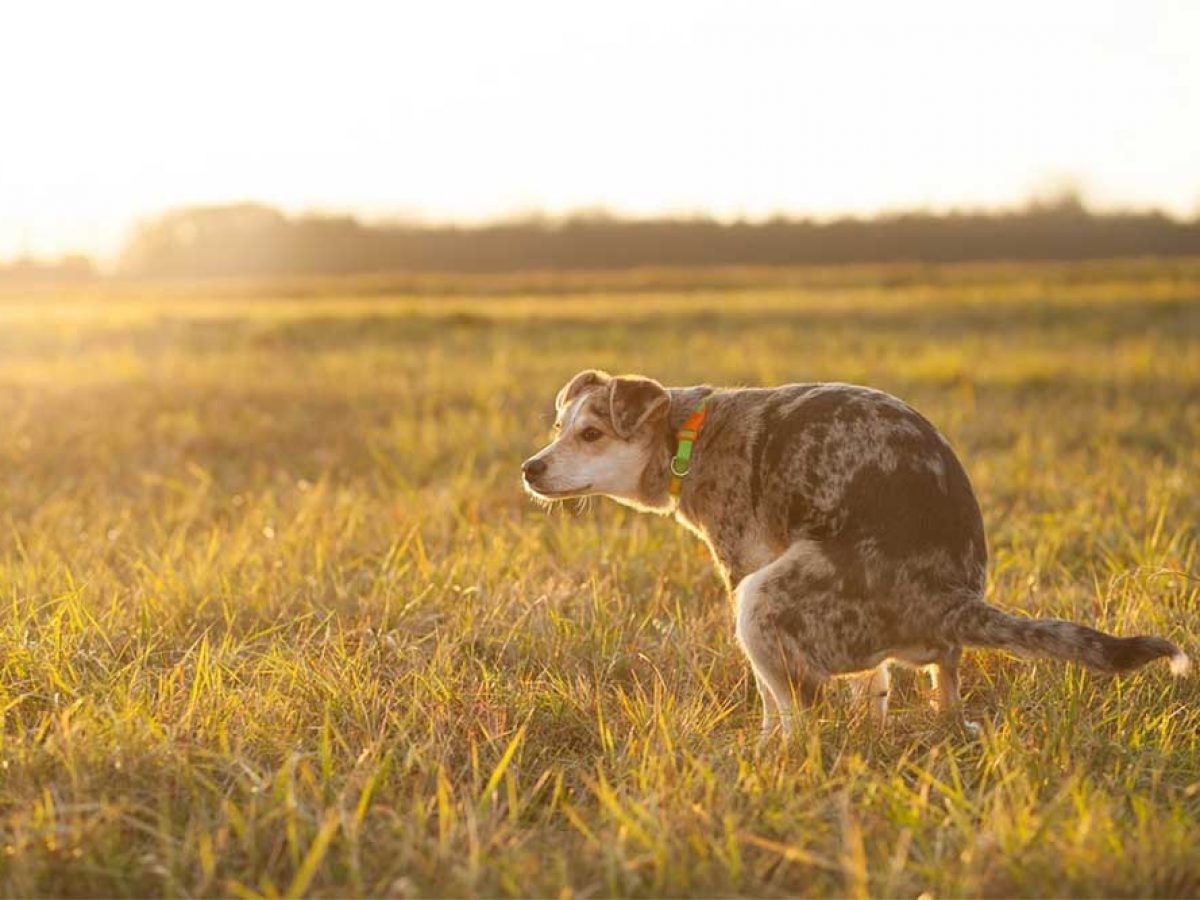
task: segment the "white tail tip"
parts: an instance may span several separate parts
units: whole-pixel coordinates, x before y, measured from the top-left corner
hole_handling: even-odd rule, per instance
[[[1191,668],[1191,662],[1187,655],[1181,651],[1172,655],[1169,661],[1170,672],[1174,675],[1180,677],[1187,675]]]

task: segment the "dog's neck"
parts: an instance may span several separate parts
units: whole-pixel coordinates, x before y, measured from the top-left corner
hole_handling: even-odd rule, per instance
[[[639,502],[639,506],[648,510],[665,514],[673,513],[677,506],[676,498],[672,497],[669,490],[671,477],[670,466],[678,447],[678,433],[687,419],[696,409],[702,399],[714,393],[714,389],[706,385],[683,388],[669,388],[667,392],[669,401],[668,414],[663,429],[663,439],[643,473]],[[696,442],[698,447],[703,439],[703,429]],[[687,483],[685,478],[684,487],[686,492]]]
[[[687,419],[698,407],[702,399],[714,393],[714,389],[706,385],[683,388],[672,388],[667,390],[669,401],[669,410],[667,420],[667,426],[668,438],[673,454],[678,442],[677,434]]]

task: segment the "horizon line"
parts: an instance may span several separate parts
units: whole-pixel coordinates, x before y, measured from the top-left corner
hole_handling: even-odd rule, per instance
[[[783,208],[760,214],[737,212],[728,214],[701,207],[666,209],[648,214],[599,203],[577,205],[559,211],[544,207],[515,207],[507,211],[473,216],[454,215],[442,216],[397,206],[373,211],[370,205],[339,206],[335,204],[292,205],[251,198],[223,201],[174,204],[127,217],[119,245],[113,252],[91,251],[77,247],[50,253],[39,253],[24,249],[0,259],[0,267],[54,262],[82,258],[102,267],[116,262],[138,229],[176,214],[255,207],[275,212],[288,222],[348,218],[368,228],[408,227],[432,230],[455,229],[470,231],[539,224],[555,228],[576,222],[607,221],[617,224],[663,223],[715,223],[724,227],[739,225],[761,226],[774,222],[829,224],[840,222],[875,222],[905,218],[997,217],[1073,208],[1088,216],[1160,216],[1179,224],[1200,224],[1200,202],[1190,217],[1163,205],[1094,201],[1076,184],[1057,189],[1031,192],[1026,197],[1002,204],[931,204],[923,206],[881,206],[870,211],[847,209],[822,213]]]

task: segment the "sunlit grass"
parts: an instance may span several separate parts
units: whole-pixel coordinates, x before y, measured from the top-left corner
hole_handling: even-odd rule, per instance
[[[990,534],[993,602],[1118,630],[1163,633],[1199,656],[1200,608],[1200,268],[1138,265],[721,273],[503,279],[494,293],[485,279],[271,286],[129,285],[86,296],[0,297],[0,881],[4,894],[789,895],[1194,895],[1200,891],[1200,688],[1157,667],[1116,682],[1060,665],[969,653],[963,677],[971,716],[986,724],[978,743],[944,728],[926,708],[924,685],[902,677],[891,730],[879,736],[837,695],[814,715],[795,744],[756,750],[757,699],[731,635],[730,611],[701,547],[674,525],[604,504],[540,511],[519,490],[517,464],[544,439],[554,391],[582,366],[648,373],[672,384],[834,379],[867,382],[909,398],[951,436],[979,490]]]

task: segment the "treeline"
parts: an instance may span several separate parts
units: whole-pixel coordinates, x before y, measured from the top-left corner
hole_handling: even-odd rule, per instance
[[[1200,256],[1200,219],[1185,222],[1155,211],[1092,213],[1073,194],[1006,212],[914,213],[823,221],[779,218],[763,222],[722,223],[709,219],[625,220],[601,214],[578,215],[560,220],[542,218],[466,227],[407,224],[366,224],[354,218],[317,215],[288,216],[272,208],[256,204],[183,208],[143,223],[134,230],[118,262],[117,275],[131,277],[281,277],[399,272],[493,273],[527,271],[613,270],[639,267],[782,266],[862,263],[1074,260],[1131,257]],[[75,256],[56,264],[20,263],[0,279],[81,280],[94,274],[87,260]]]
[[[392,271],[497,272],[524,270],[614,269],[647,266],[780,265],[997,260],[1066,260],[1119,257],[1200,255],[1200,221],[1178,221],[1158,212],[1091,213],[1073,196],[1004,213],[909,214],[827,221],[778,219],[757,223],[724,223],[703,219],[623,220],[602,215],[578,216],[559,221],[530,220],[461,228],[397,224],[367,225],[351,217],[286,216],[268,207],[249,205],[182,209],[141,225],[134,233],[120,262],[121,273],[133,276],[271,276],[328,275]]]

